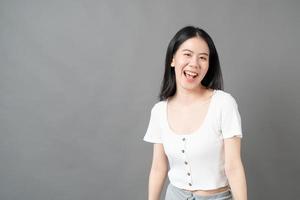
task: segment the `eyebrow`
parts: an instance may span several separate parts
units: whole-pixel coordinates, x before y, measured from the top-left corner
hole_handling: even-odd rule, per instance
[[[200,55],[204,55],[209,56],[208,53],[202,52],[204,53],[199,53]],[[188,49],[184,49],[181,51],[188,51],[193,53],[194,52]]]

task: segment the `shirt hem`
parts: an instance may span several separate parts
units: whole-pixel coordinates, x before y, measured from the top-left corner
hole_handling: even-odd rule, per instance
[[[170,180],[170,184],[171,184],[176,187],[180,189],[189,190],[189,191],[200,190],[213,190],[228,186],[229,186],[229,183],[228,182],[224,184],[210,187],[191,187],[177,186],[179,185],[172,183]]]

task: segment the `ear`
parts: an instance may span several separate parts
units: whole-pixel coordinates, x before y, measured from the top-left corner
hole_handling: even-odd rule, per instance
[[[172,57],[171,67],[175,67],[174,57],[173,59]]]

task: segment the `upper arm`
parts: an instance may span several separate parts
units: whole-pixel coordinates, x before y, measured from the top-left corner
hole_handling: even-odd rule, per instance
[[[227,171],[232,170],[240,166],[241,164],[241,138],[239,137],[231,137],[233,138],[224,139],[224,143],[225,161],[225,170]]]
[[[159,143],[155,143],[153,146],[153,158],[152,163],[151,170],[155,170],[166,171],[168,167],[168,160],[164,150],[163,144]]]
[[[221,129],[222,135],[224,139],[230,138],[236,136],[242,138],[242,133],[241,118],[236,100],[230,94],[228,95],[224,95],[223,100],[222,98],[221,118]]]
[[[151,110],[151,113],[149,122],[147,130],[143,139],[144,141],[152,143],[162,143],[161,134],[160,117],[161,116],[159,107],[157,105],[159,104],[155,104]]]

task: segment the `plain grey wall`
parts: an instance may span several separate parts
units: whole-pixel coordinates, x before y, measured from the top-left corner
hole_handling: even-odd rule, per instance
[[[146,199],[148,175],[151,161],[152,146],[142,141],[149,120],[151,107],[156,102],[163,73],[165,51],[169,41],[176,31],[186,25],[194,25],[202,27],[213,37],[220,57],[226,91],[232,94],[238,102],[244,135],[242,152],[247,175],[249,199],[297,199],[300,194],[298,187],[300,176],[299,144],[300,98],[299,82],[300,44],[300,2],[295,0],[283,1],[276,0],[228,1],[88,1],[82,0],[26,1],[0,0],[0,200],[47,200]]]

